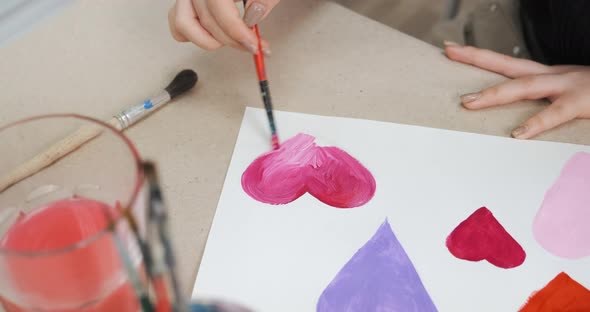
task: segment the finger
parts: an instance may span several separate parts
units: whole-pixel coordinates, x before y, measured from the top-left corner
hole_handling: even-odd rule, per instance
[[[206,0],[192,0],[194,6],[198,16],[201,24],[215,39],[225,45],[228,45],[234,47],[238,47],[241,45],[231,38],[223,31],[218,23],[211,13]],[[227,0],[216,0],[219,1],[229,1]]]
[[[175,20],[174,24],[175,30],[187,39],[203,49],[212,50],[222,47],[221,43],[211,36],[209,32],[203,28],[197,19],[197,16],[194,8],[190,0],[177,0],[176,5]]]
[[[269,43],[265,40],[263,39],[261,39],[261,44],[262,50],[265,56],[270,57],[272,55],[272,51],[271,51]]]
[[[512,131],[512,136],[518,139],[529,139],[543,132],[558,126],[574,119],[578,117],[579,111],[577,103],[571,100],[566,97],[562,97],[542,111],[528,120],[522,125]]]
[[[253,0],[247,2],[245,9],[245,13],[243,19],[245,23],[249,28],[257,24],[265,18],[277,4],[278,4],[279,0]]]
[[[176,5],[175,5],[169,10],[168,17],[169,27],[171,34],[175,40],[179,41],[180,42],[186,42],[189,40],[188,39],[178,32],[175,25],[176,21]]]
[[[445,52],[449,59],[459,62],[471,65],[509,77],[514,78],[530,75],[534,75],[551,73],[551,67],[529,60],[515,58],[488,50],[467,46],[463,46],[449,42],[445,42]]]
[[[577,72],[585,72],[590,71],[590,67],[586,66],[570,65],[559,65],[557,66],[552,66],[551,69],[553,73],[558,73]]]
[[[258,39],[252,30],[246,26],[246,25],[242,20],[238,9],[232,0],[207,0],[207,7],[209,8],[210,12],[223,32],[233,40],[239,43],[253,53],[258,52]]]
[[[461,96],[462,105],[469,109],[480,109],[495,106],[509,104],[521,100],[529,100],[547,98],[561,94],[567,86],[567,80],[561,75],[538,75],[534,76],[528,76],[506,81],[495,86],[482,90],[481,92],[468,94]]]

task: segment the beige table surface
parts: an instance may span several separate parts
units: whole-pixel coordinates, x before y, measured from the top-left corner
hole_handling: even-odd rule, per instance
[[[261,106],[252,59],[248,54],[225,49],[217,53],[208,53],[188,44],[177,44],[168,34],[167,11],[171,1],[151,0],[103,0],[99,1],[78,1],[59,15],[48,19],[31,32],[0,48],[0,123],[35,114],[63,112],[74,112],[105,119],[125,107],[157,93],[179,69],[191,68],[199,72],[200,80],[196,89],[127,132],[144,157],[157,160],[160,167],[166,197],[172,213],[172,230],[181,265],[182,280],[187,291],[192,288],[239,128],[245,106]],[[262,32],[272,45],[274,55],[266,62],[276,109],[314,114],[363,118],[504,136],[508,136],[512,128],[543,107],[539,104],[526,103],[478,112],[468,112],[458,106],[458,96],[501,80],[499,76],[448,61],[438,49],[332,3],[310,0],[283,0],[277,10],[262,25]],[[586,144],[590,144],[590,122],[577,121],[546,134],[538,139]]]

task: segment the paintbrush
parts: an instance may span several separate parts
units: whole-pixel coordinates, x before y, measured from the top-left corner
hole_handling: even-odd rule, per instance
[[[108,221],[108,229],[111,233],[112,238],[117,251],[120,257],[127,274],[130,283],[138,299],[142,309],[141,312],[154,312],[154,307],[149,298],[149,295],[147,291],[144,287],[139,276],[127,251],[125,245],[116,233],[116,220],[111,215],[110,211],[104,211],[105,216]],[[117,205],[119,207],[118,202]]]
[[[138,224],[129,208],[124,208],[118,205],[118,212],[123,214],[138,244],[141,253],[148,279],[151,282],[155,292],[157,302],[155,308],[151,307],[151,311],[160,312],[170,312],[171,308],[163,277],[163,268],[160,261],[156,258],[152,252],[152,247],[156,247],[149,244],[149,242],[142,238],[139,232]],[[138,296],[143,307],[146,300],[143,293],[139,293]],[[149,297],[146,301],[149,302]]]
[[[262,98],[268,119],[270,127],[271,133],[271,142],[272,146],[275,150],[279,148],[279,141],[273,112],[271,96],[268,82],[265,69],[264,56],[262,49],[260,31],[259,33],[258,25],[254,25],[252,29],[256,35],[258,48],[254,58]],[[247,0],[243,0],[244,7],[245,9]]]
[[[22,164],[4,176],[0,178],[0,193],[12,185],[26,178],[31,176],[52,164],[97,136],[104,130],[95,125],[88,125],[80,128],[74,133],[52,145],[41,153]],[[194,71],[186,69],[177,74],[167,87],[158,95],[133,106],[116,115],[105,123],[119,130],[123,131],[168,103],[174,98],[190,90],[198,82],[198,76]]]
[[[174,307],[174,312],[181,312],[186,311],[187,307],[186,301],[181,289],[176,270],[176,261],[169,236],[168,225],[167,223],[168,219],[167,209],[164,203],[156,168],[152,162],[146,161],[143,164],[143,170],[149,190],[148,213],[148,242],[157,253],[153,258],[154,264],[154,276],[153,281],[158,299],[158,305],[162,305],[169,304],[169,302],[163,277],[165,271],[167,271],[174,295],[175,302]],[[164,301],[160,302],[161,297]]]

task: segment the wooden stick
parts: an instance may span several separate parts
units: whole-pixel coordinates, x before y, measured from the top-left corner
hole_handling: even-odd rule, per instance
[[[11,186],[31,176],[49,166],[94,138],[100,134],[105,129],[98,125],[87,125],[82,127],[72,134],[59,141],[48,148],[41,153],[35,156],[11,171],[0,179],[0,192],[2,192]],[[106,123],[120,130],[121,126],[117,118],[113,118]]]

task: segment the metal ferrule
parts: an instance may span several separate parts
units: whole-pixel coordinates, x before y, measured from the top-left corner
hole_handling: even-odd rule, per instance
[[[121,126],[121,131],[127,128],[165,104],[171,100],[170,95],[164,91],[159,95],[151,99],[145,100],[143,103],[135,105],[114,116],[119,122]]]

